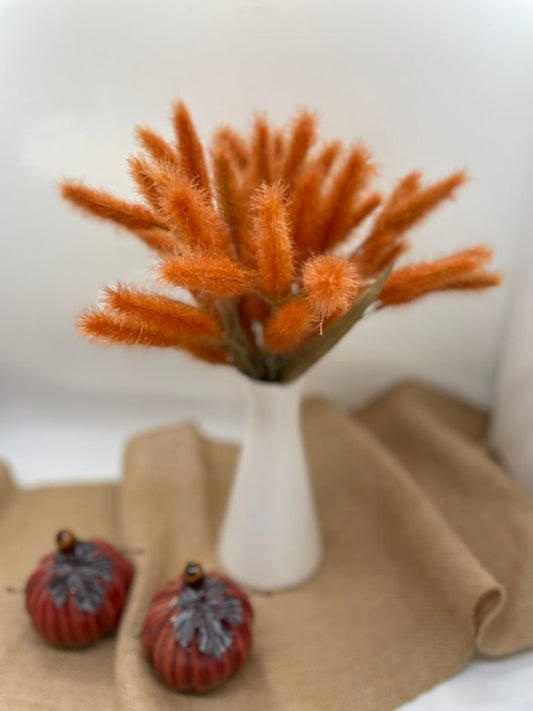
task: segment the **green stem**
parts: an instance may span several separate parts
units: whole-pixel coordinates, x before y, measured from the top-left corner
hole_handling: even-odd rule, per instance
[[[271,299],[258,290],[256,289],[251,289],[250,292],[251,293],[258,297],[258,298],[272,307],[276,306],[276,302],[275,302]]]
[[[216,306],[221,318],[225,333],[227,337],[227,345],[233,356],[235,365],[241,372],[254,379],[261,379],[262,375],[262,365],[254,361],[249,344],[248,339],[241,325],[235,302],[229,299],[221,300],[216,300]]]
[[[322,334],[305,343],[291,355],[285,357],[278,370],[276,378],[281,382],[289,382],[294,380],[305,372],[330,350],[353,326],[364,314],[366,310],[378,297],[394,265],[391,263],[363,293],[346,313],[334,321],[324,330]]]

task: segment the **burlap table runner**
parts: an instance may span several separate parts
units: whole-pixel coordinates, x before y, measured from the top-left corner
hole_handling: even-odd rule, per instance
[[[208,441],[187,425],[137,436],[126,449],[123,484],[16,490],[4,471],[0,487],[0,549],[1,561],[0,710],[77,711],[82,709],[140,711],[237,709],[241,711],[382,711],[393,708],[460,670],[476,651],[489,656],[506,655],[533,644],[532,503],[492,459],[483,445],[485,418],[481,413],[451,398],[419,386],[403,386],[353,417],[320,400],[306,403],[304,420],[306,441],[325,539],[326,562],[311,582],[301,588],[269,596],[253,594],[256,616],[254,649],[248,664],[226,685],[204,697],[175,694],[158,682],[142,657],[137,633],[153,592],[180,571],[186,558],[194,557],[215,566],[213,547],[236,457],[235,448]],[[52,650],[33,632],[23,610],[22,595],[3,593],[3,585],[21,585],[39,556],[51,547],[52,534],[61,526],[71,526],[81,537],[99,535],[129,548],[144,548],[145,554],[135,556],[136,577],[118,635],[82,652]]]

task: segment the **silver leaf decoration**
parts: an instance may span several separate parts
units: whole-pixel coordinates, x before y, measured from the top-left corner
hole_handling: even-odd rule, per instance
[[[104,555],[100,555],[97,546],[88,542],[76,542],[73,552],[59,552],[54,557],[51,569],[52,575],[48,584],[49,590],[55,607],[59,609],[66,603],[69,592],[72,592],[74,606],[80,611],[95,614],[101,605],[105,596],[105,583],[111,580],[113,567],[110,558]]]
[[[238,598],[225,594],[227,587],[223,582],[205,576],[203,588],[197,590],[189,586],[185,586],[177,601],[171,605],[181,610],[170,619],[179,643],[184,649],[189,647],[196,632],[199,651],[219,659],[230,646],[232,642],[233,636],[230,630],[221,623],[225,622],[233,626],[241,624],[242,620],[242,603]]]

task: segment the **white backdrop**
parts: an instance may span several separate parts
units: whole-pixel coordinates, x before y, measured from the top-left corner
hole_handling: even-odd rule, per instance
[[[484,241],[496,248],[496,266],[508,272],[524,218],[525,181],[533,143],[533,3],[529,0],[210,0],[203,2],[176,0],[0,0],[1,190],[2,221],[0,263],[2,412],[0,450],[12,461],[21,480],[117,474],[120,441],[135,428],[190,416],[222,434],[236,432],[243,405],[233,372],[201,365],[171,351],[105,349],[79,339],[74,328],[74,317],[94,300],[101,285],[121,280],[142,283],[150,260],[143,247],[106,225],[83,219],[58,200],[56,180],[70,175],[133,196],[124,159],[134,148],[132,128],[142,121],[169,135],[169,104],[178,97],[186,100],[204,137],[221,121],[244,126],[253,110],[266,110],[273,120],[284,121],[302,104],[318,110],[324,136],[356,140],[362,137],[382,165],[379,185],[386,189],[411,168],[421,168],[431,180],[466,166],[472,178],[456,202],[449,204],[414,233],[416,257],[434,257],[460,246]],[[306,386],[311,390],[329,395],[345,405],[355,405],[400,379],[420,377],[487,406],[491,400],[509,278],[503,288],[481,295],[438,295],[409,307],[376,314],[360,325],[315,369]]]
[[[533,439],[531,435],[533,428],[533,281],[530,275],[531,264],[533,263],[533,201],[529,205],[527,225],[518,246],[514,271],[516,278],[511,294],[511,304],[506,321],[504,345],[499,372],[491,431],[491,437],[493,445],[505,464],[522,485],[533,494]]]
[[[119,477],[121,444],[135,429],[191,418],[218,435],[238,437],[244,406],[235,375],[229,370],[212,369],[170,352],[99,348],[78,338],[73,325],[76,314],[93,301],[100,286],[120,280],[142,282],[148,262],[145,249],[107,226],[82,219],[59,202],[54,182],[71,175],[132,195],[124,159],[133,148],[132,129],[142,121],[168,134],[169,104],[178,97],[187,101],[204,136],[222,121],[244,126],[252,110],[266,110],[272,119],[283,121],[300,105],[318,109],[325,137],[364,138],[382,164],[381,187],[390,187],[395,178],[413,168],[422,168],[431,180],[466,165],[472,179],[459,198],[416,232],[416,257],[432,257],[461,246],[485,241],[495,247],[497,266],[508,273],[505,287],[482,296],[438,295],[403,310],[379,313],[361,324],[314,370],[306,386],[353,406],[401,379],[420,377],[486,406],[491,402],[514,249],[524,223],[527,175],[533,144],[533,0],[117,0],[0,0],[0,195],[2,223],[0,234],[0,455],[9,459],[21,483]],[[459,676],[407,705],[405,709],[525,711],[532,693],[531,654],[496,662],[478,661]]]

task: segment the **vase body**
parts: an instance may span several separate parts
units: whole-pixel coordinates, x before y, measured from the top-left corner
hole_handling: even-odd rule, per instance
[[[221,563],[229,574],[239,582],[258,590],[267,591],[277,590],[297,585],[309,577],[318,568],[322,553],[321,540],[304,448],[300,420],[301,380],[289,385],[246,380],[248,407],[246,433],[231,491],[219,539],[218,552]]]

